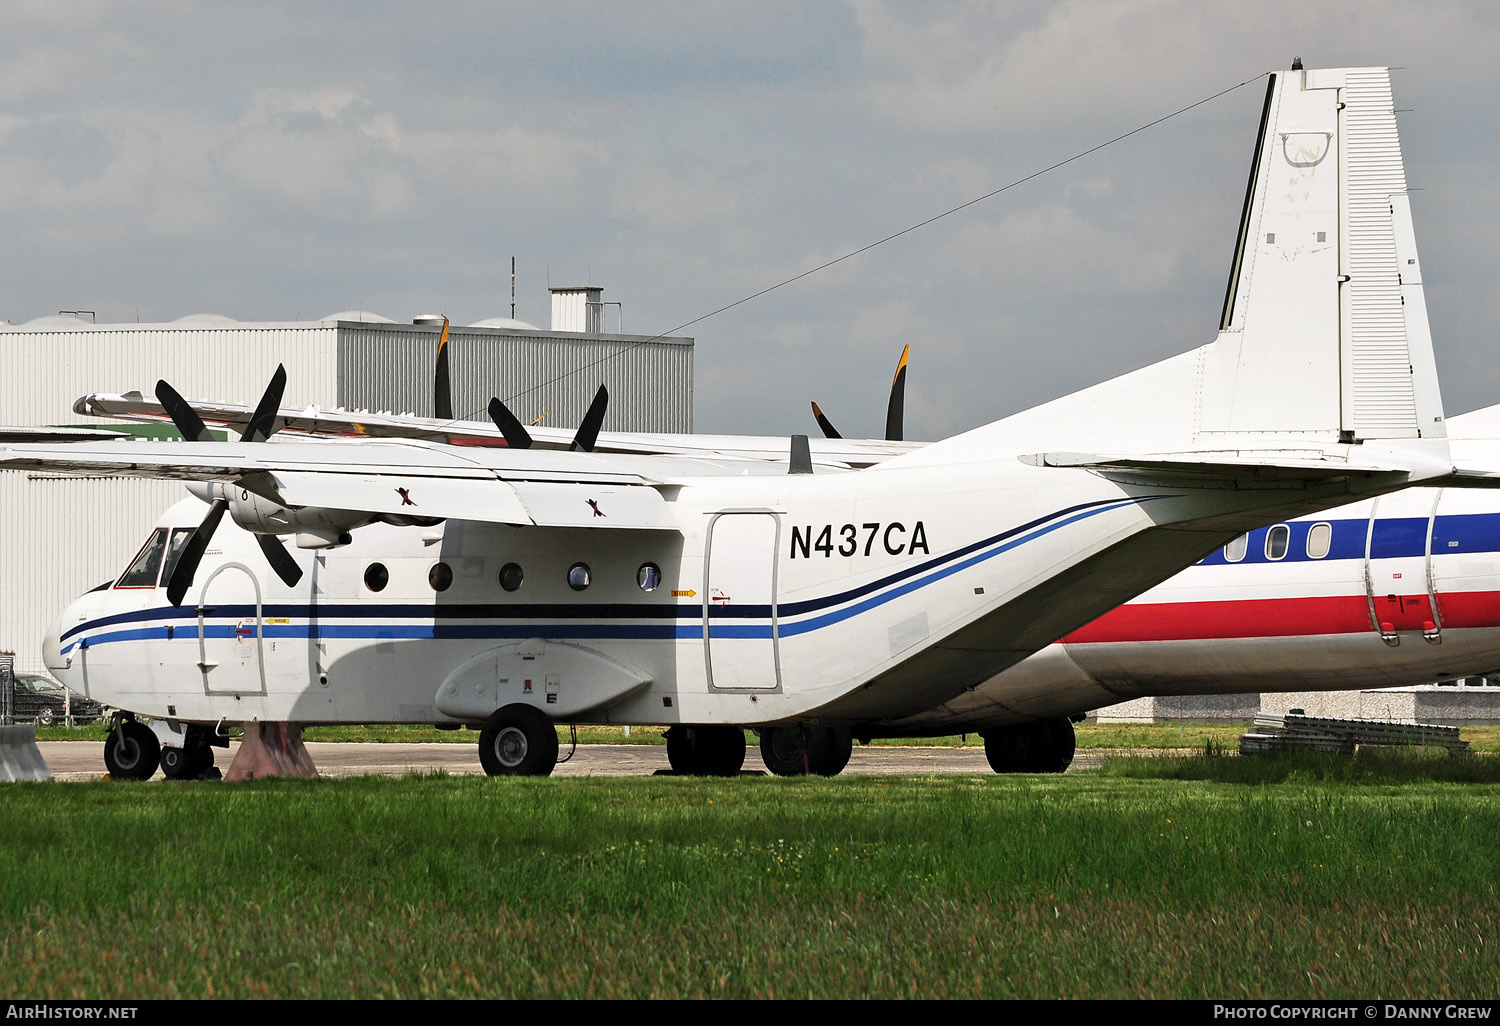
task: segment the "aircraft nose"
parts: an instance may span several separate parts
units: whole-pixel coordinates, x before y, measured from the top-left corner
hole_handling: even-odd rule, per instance
[[[61,634],[68,619],[71,609],[62,614],[52,622],[44,636],[42,646],[44,665],[55,676],[67,683],[64,676],[71,668],[72,658],[62,654]]]

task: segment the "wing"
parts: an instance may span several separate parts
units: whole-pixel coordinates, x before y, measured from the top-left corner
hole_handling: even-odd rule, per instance
[[[524,525],[666,530],[679,529],[658,487],[708,475],[783,474],[786,467],[760,461],[719,461],[696,458],[531,450],[473,449],[416,441],[361,441],[291,440],[266,443],[119,442],[16,445],[0,448],[0,468],[77,476],[116,476],[215,483],[237,487],[285,507],[313,507],[422,518],[452,518]]]
[[[335,439],[415,439],[463,447],[502,448],[508,446],[499,428],[489,421],[441,420],[387,412],[324,410],[310,406],[303,409],[281,408],[276,414],[279,432]],[[718,458],[786,461],[788,437],[620,432],[601,432],[593,450],[602,453],[696,456]],[[814,463],[824,466],[866,467],[918,448],[921,444],[871,439],[814,439],[809,440]],[[73,409],[78,414],[130,422],[172,424],[171,418],[155,398],[132,392],[123,394],[93,394],[77,399]],[[188,404],[208,426],[242,435],[254,411],[250,405],[192,400]],[[575,438],[572,429],[532,426],[527,429],[535,449],[568,450]]]

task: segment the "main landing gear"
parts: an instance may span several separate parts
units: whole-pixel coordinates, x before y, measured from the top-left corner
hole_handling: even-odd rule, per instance
[[[746,745],[743,728],[736,726],[689,726],[677,725],[669,728],[666,733],[667,756],[672,769],[679,775],[698,776],[735,776],[742,770],[746,752]]]
[[[853,739],[849,728],[795,725],[764,728],[761,732],[761,752],[764,763],[772,773],[781,776],[818,775],[834,777],[845,768],[852,754]]]
[[[1065,716],[993,729],[981,733],[985,743],[985,754],[992,769],[997,773],[1063,773],[1070,764],[1075,753],[1076,741],[1072,722]]]
[[[212,729],[201,725],[188,725],[185,729],[184,743],[181,748],[163,746],[160,755],[160,764],[163,774],[169,779],[195,779],[212,778],[217,779],[220,775],[214,766],[213,739]],[[221,741],[221,747],[227,747],[227,739]]]
[[[555,725],[542,713],[529,705],[513,704],[499,710],[490,716],[480,734],[479,753],[481,763],[487,775],[548,776],[557,764],[559,746]]]

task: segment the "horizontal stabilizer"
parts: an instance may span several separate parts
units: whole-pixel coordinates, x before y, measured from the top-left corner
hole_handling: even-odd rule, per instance
[[[1035,466],[1086,469],[1112,476],[1150,477],[1153,481],[1188,487],[1222,487],[1227,481],[1238,487],[1275,487],[1344,479],[1354,476],[1399,475],[1402,480],[1412,476],[1412,466],[1402,463],[1328,458],[1316,450],[1287,450],[1270,452],[1241,451],[1114,455],[1058,452],[1021,457],[1022,462]]]

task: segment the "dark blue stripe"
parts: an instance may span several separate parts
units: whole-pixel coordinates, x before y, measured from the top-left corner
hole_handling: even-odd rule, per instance
[[[308,624],[264,624],[263,638],[473,638],[500,637],[701,638],[702,623],[677,624],[515,623],[518,619],[543,619],[560,616],[580,620],[673,618],[699,620],[702,605],[645,605],[617,604],[577,605],[413,604],[391,605],[341,603],[332,605],[279,604],[262,607],[263,618],[313,619]],[[894,573],[869,584],[834,595],[778,606],[782,633],[788,636],[812,631],[873,608],[1071,524],[1120,508],[1169,496],[1156,495],[1130,499],[1103,500],[1072,506]],[[197,635],[197,617],[194,609],[165,606],[113,615],[75,626],[62,636],[62,641],[102,627],[159,620],[184,621],[182,628]],[[713,609],[711,633],[718,637],[770,637],[771,624],[719,625],[718,620],[769,620],[769,605]],[[255,617],[253,605],[213,605],[210,615],[221,623],[205,624],[204,635],[210,638],[234,638],[238,632],[231,622]],[[437,620],[505,618],[508,624],[327,624],[325,618],[365,619],[372,616]],[[166,638],[165,626],[102,633],[87,639],[87,644]],[[911,582],[840,611],[797,624],[786,624],[786,619],[869,595],[903,581]],[[64,644],[64,654],[74,646]],[[969,555],[992,546],[990,551]]]

